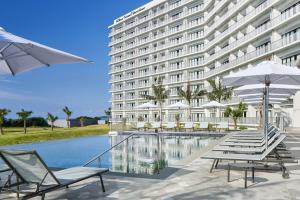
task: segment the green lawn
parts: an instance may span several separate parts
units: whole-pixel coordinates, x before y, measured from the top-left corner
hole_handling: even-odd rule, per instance
[[[54,131],[52,132],[50,127],[29,127],[27,130],[27,134],[23,134],[23,128],[15,127],[17,128],[4,128],[4,135],[0,135],[0,146],[7,145],[27,143],[43,141],[62,139],[80,137],[84,136],[103,135],[108,133],[109,129],[110,128],[106,125],[92,125],[92,126],[68,128],[54,128]]]

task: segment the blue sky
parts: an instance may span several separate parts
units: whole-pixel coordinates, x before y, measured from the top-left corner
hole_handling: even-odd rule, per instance
[[[32,110],[35,116],[40,116],[45,117],[47,112],[52,112],[60,117],[64,117],[62,109],[65,105],[69,106],[74,112],[74,117],[79,115],[98,116],[103,114],[103,111],[109,107],[109,103],[108,64],[109,60],[108,53],[108,31],[107,27],[112,23],[114,19],[150,1],[148,0],[28,0],[24,1],[16,0],[1,0],[1,6],[8,9],[1,9],[0,16],[0,26],[12,33],[61,50],[78,55],[93,61],[93,64],[82,64],[58,65],[48,68],[41,68],[15,76],[0,76],[0,108],[8,108],[12,111],[9,117],[15,117],[14,113],[23,108],[27,110]]]

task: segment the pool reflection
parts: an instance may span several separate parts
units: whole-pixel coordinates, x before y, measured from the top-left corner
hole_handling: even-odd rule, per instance
[[[130,138],[114,148],[110,152],[110,166],[108,166],[112,172],[118,172],[124,173],[147,174],[152,174],[159,173],[160,170],[168,166],[171,166],[181,160],[190,156],[194,153],[199,151],[209,144],[209,142],[216,139],[212,137],[196,136],[173,136],[151,135],[140,135],[138,136],[134,136]],[[123,140],[126,136],[110,136],[110,142],[111,146],[116,144]]]

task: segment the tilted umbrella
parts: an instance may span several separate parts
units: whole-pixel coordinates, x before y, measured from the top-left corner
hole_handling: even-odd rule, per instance
[[[239,86],[253,84],[263,84],[265,87],[265,101],[264,105],[265,109],[265,124],[264,129],[266,140],[266,148],[268,147],[267,140],[268,118],[268,111],[267,107],[268,103],[269,87],[274,84],[293,85],[300,85],[300,70],[295,67],[291,67],[280,64],[273,61],[263,61],[254,67],[235,73],[229,75],[223,78],[223,83],[227,86]]]
[[[83,58],[49,47],[15,35],[5,31],[4,29],[0,27],[0,74],[10,74],[15,75],[19,73],[44,66],[48,66],[56,64],[84,63],[89,62],[89,61]]]
[[[149,115],[148,121],[149,123],[150,114],[149,109],[155,108],[159,107],[158,106],[151,103],[152,102],[146,102],[148,103],[144,103],[135,107],[137,109],[148,109]]]

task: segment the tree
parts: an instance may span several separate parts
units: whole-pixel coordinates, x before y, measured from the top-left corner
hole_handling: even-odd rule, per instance
[[[66,115],[66,119],[68,127],[69,129],[70,127],[70,118],[72,114],[72,113],[66,105],[63,109],[63,111]]]
[[[163,87],[162,82],[163,81],[159,80],[157,85],[152,84],[153,95],[141,95],[142,97],[148,100],[152,100],[156,101],[159,105],[159,110],[160,124],[161,130],[162,128],[162,121],[163,119],[162,114],[162,110],[163,104],[168,97],[169,95],[169,90],[166,90],[164,86]]]
[[[79,119],[81,127],[85,126],[84,125],[84,123],[86,119],[86,117],[82,116],[80,117],[79,118]]]
[[[211,87],[212,87],[212,91],[206,93],[207,97],[210,101],[216,101],[220,103],[222,102],[220,101],[225,101],[230,99],[232,95],[232,90],[231,88],[227,88],[223,86],[220,80],[216,80],[210,79],[208,81]]]
[[[5,116],[10,112],[12,112],[8,109],[0,109],[0,134],[3,135],[4,134],[3,129],[3,125],[5,120]]]
[[[232,108],[228,106],[225,110],[224,115],[226,117],[232,117],[232,118],[234,122],[234,126],[236,131],[237,129],[237,122],[238,118],[243,117],[243,114],[246,110],[246,105],[244,103],[240,102],[237,108],[232,109]]]
[[[26,125],[28,117],[34,112],[30,111],[25,111],[23,108],[21,111],[16,113],[23,122],[24,132],[25,135],[27,132],[27,123]]]
[[[54,127],[54,123],[58,118],[58,117],[53,115],[50,113],[48,113],[47,116],[48,121],[51,123],[51,131],[53,131]]]
[[[193,99],[197,99],[206,94],[207,93],[203,90],[200,90],[200,89],[198,86],[195,91],[192,91],[190,83],[188,83],[186,89],[186,90],[181,89],[183,88],[179,88],[178,92],[178,96],[184,98],[187,103],[189,107],[188,110],[189,110],[188,119],[191,120],[191,102]]]
[[[111,107],[108,108],[108,109],[104,111],[105,114],[107,118],[109,124],[110,121],[111,113]]]

